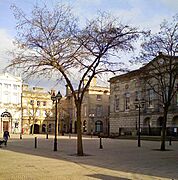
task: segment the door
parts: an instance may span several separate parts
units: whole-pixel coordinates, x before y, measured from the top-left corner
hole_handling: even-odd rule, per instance
[[[9,127],[8,129],[9,125],[9,122],[7,121],[3,121],[3,131],[8,131]]]

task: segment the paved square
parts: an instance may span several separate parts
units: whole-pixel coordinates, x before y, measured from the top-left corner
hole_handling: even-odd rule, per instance
[[[0,149],[0,179],[5,180],[42,180],[46,179],[73,180],[98,180],[96,179],[113,180],[117,179],[120,180],[154,180],[178,179],[178,142],[173,142],[171,147],[167,142],[166,144],[168,151],[163,152],[156,150],[160,148],[160,142],[152,141],[141,141],[142,146],[138,149],[137,145],[137,141],[133,140],[107,139],[102,139],[103,149],[99,149],[99,138],[84,137],[83,139],[84,153],[87,155],[83,157],[76,157],[76,137],[60,136],[58,138],[58,152],[53,152],[53,136],[49,136],[49,139],[45,139],[45,135],[23,135],[23,139],[19,139],[19,135],[11,135],[7,148],[3,146]],[[34,145],[35,137],[37,137],[37,147],[35,150]]]

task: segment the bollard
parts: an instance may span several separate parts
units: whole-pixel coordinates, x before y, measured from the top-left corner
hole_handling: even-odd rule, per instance
[[[20,134],[20,139],[22,139],[22,134]]]
[[[170,147],[172,144],[172,137],[170,135],[169,142]]]
[[[93,130],[91,133],[91,139],[93,136]]]
[[[69,133],[69,139],[71,139],[71,133]]]
[[[100,147],[98,148],[103,149],[102,143],[102,139],[100,135]]]
[[[37,148],[37,137],[35,137],[35,148]]]
[[[48,132],[46,135],[46,139],[48,139]]]

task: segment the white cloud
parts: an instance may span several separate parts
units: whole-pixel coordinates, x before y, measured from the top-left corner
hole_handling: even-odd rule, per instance
[[[95,5],[100,5],[102,2],[102,0],[77,0],[77,3],[82,4],[80,3],[85,4],[89,4],[94,6]]]
[[[170,8],[178,10],[178,1],[176,0],[160,0],[161,2]]]
[[[0,62],[1,66],[0,69],[2,72],[3,68],[5,68],[6,67],[11,58],[8,54],[8,50],[9,51],[13,49],[13,45],[12,40],[13,40],[4,29],[0,29]]]

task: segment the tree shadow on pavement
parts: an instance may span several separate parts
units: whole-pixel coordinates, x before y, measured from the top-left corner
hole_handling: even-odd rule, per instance
[[[158,151],[153,151],[152,149],[157,147],[157,142],[152,142],[151,146],[147,142],[140,148],[138,148],[135,141],[133,140],[103,139],[103,149],[99,149],[99,141],[96,137],[91,139],[89,138],[83,139],[84,151],[87,156],[76,156],[76,146],[77,142],[75,138],[68,139],[63,137],[59,137],[58,142],[58,151],[54,152],[53,149],[53,138],[46,139],[44,138],[38,138],[37,148],[35,148],[34,137],[30,139],[12,139],[8,142],[8,146],[4,149],[16,152],[33,155],[44,157],[51,158],[73,162],[78,164],[82,164],[94,166],[108,169],[116,171],[120,171],[139,174],[154,176],[170,178],[174,178],[175,174],[178,179],[178,175],[172,167],[176,167],[176,161],[169,162],[164,159],[165,155],[169,158],[175,158],[172,154],[174,151],[175,157],[176,155],[175,150],[171,152],[172,151],[166,151],[164,155]],[[103,174],[97,174],[98,178],[102,175],[101,179],[114,179],[114,176],[108,177],[105,178]],[[169,173],[167,173],[167,167],[169,167]],[[168,164],[164,166],[162,164]],[[125,180],[122,177],[121,180]]]
[[[90,177],[104,180],[117,180],[115,179],[120,180],[131,180],[131,179],[120,177],[113,176],[101,174],[95,174],[93,175],[88,175],[88,177]]]

